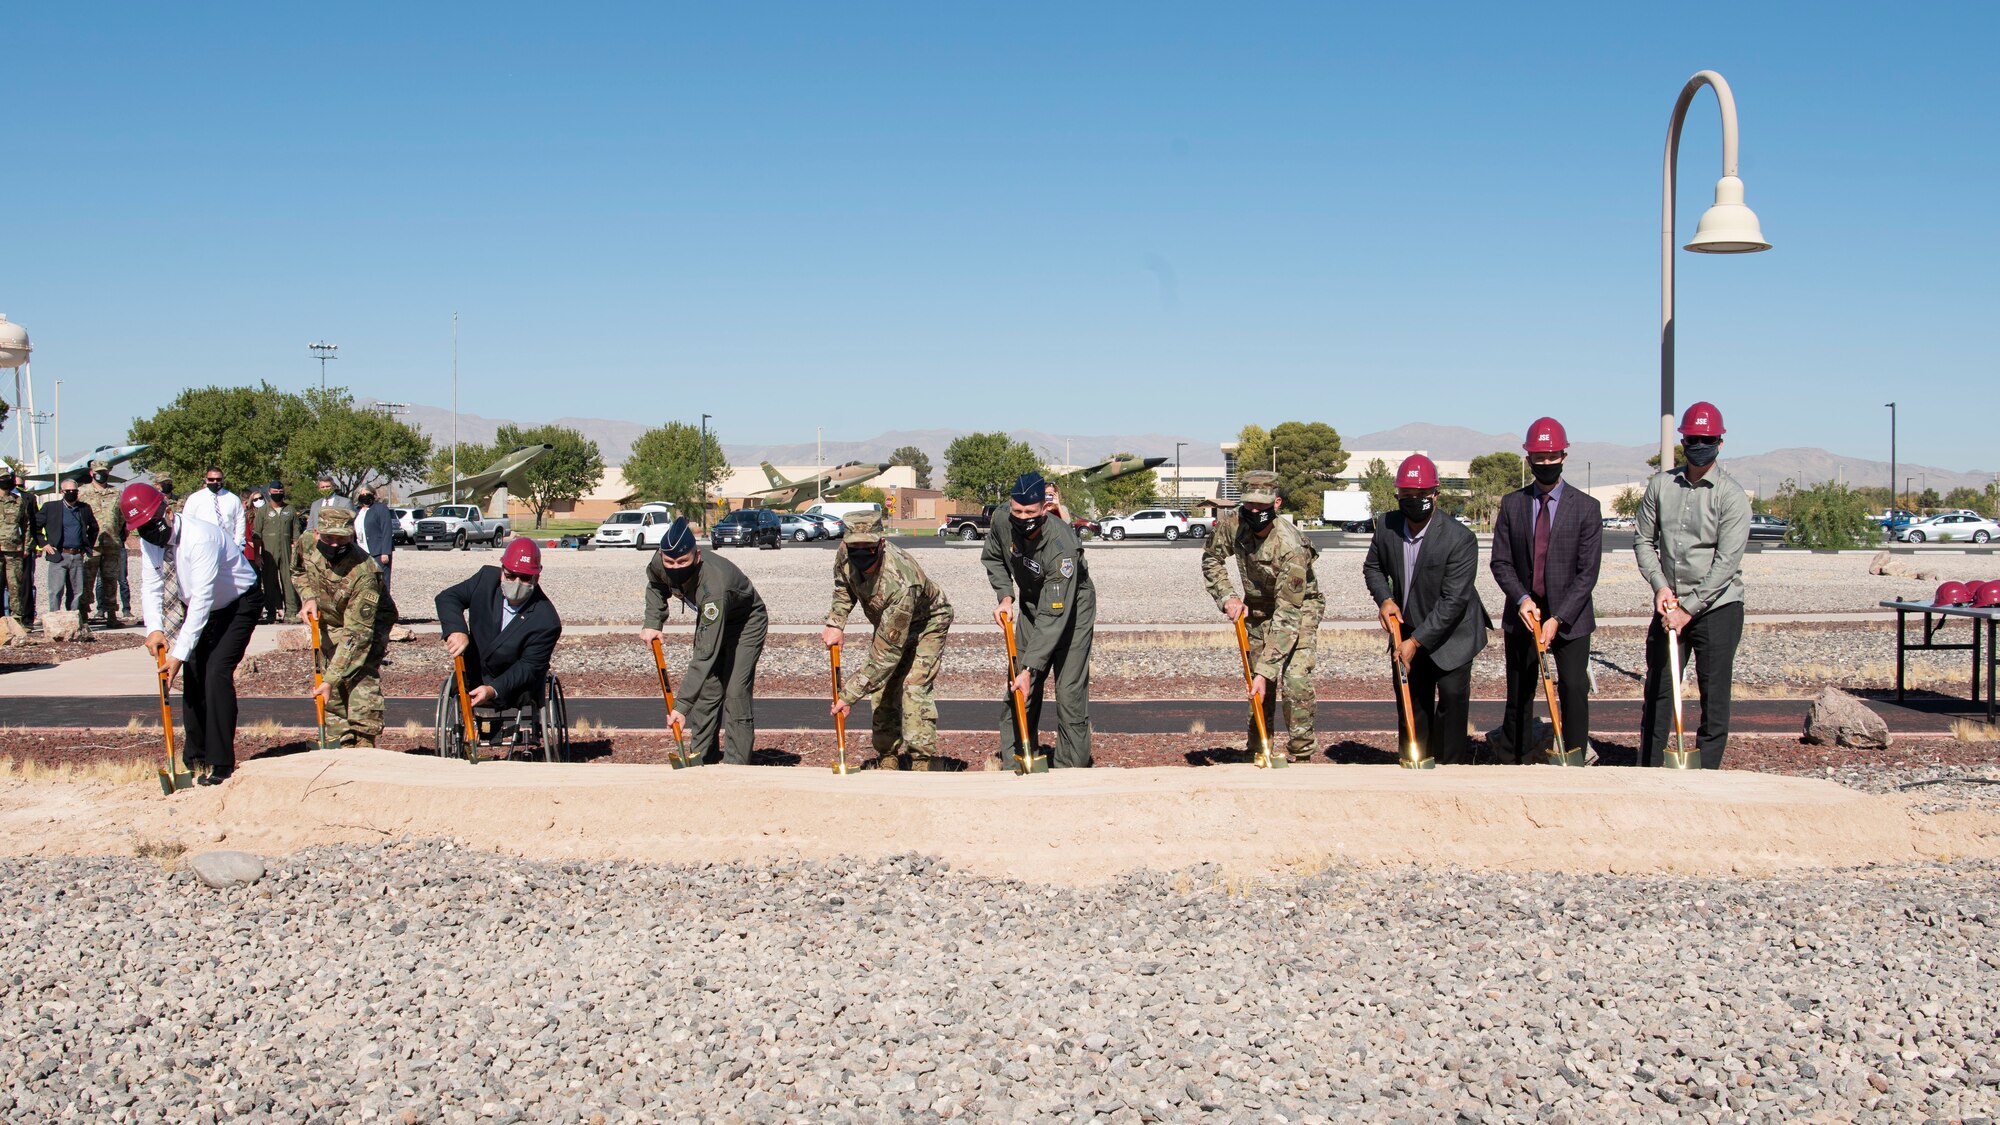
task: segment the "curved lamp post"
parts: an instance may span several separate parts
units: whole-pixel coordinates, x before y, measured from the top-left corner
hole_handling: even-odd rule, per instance
[[[1690,251],[1721,254],[1749,253],[1771,249],[1761,232],[1756,215],[1744,203],[1744,185],[1738,177],[1738,131],[1736,109],[1731,90],[1723,76],[1709,69],[1694,74],[1682,89],[1671,116],[1664,157],[1662,232],[1662,303],[1660,349],[1661,396],[1660,471],[1670,471],[1673,465],[1675,411],[1674,392],[1675,359],[1674,262],[1676,195],[1676,162],[1683,123],[1691,102],[1703,85],[1714,88],[1721,113],[1723,154],[1721,178],[1716,182],[1714,204],[1702,215],[1693,239],[1684,247]]]

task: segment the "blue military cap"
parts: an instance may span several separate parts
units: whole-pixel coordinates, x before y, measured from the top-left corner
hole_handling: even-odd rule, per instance
[[[1013,501],[1023,504],[1037,504],[1046,500],[1047,486],[1045,479],[1039,472],[1032,471],[1019,475],[1009,496]]]
[[[266,491],[284,491],[285,487],[281,481],[273,480],[266,487]]]
[[[697,540],[685,517],[677,517],[670,526],[660,542],[659,549],[663,555],[676,558],[684,556],[696,549]]]

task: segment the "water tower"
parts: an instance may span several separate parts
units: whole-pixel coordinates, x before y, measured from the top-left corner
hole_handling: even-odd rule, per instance
[[[0,314],[0,369],[13,369],[16,386],[12,402],[17,444],[17,458],[32,471],[34,463],[27,460],[28,450],[23,430],[33,428],[32,380],[28,368],[28,361],[32,348],[27,331],[19,325],[8,321],[4,314]],[[34,452],[39,460],[38,440]],[[24,379],[28,397],[23,397]]]

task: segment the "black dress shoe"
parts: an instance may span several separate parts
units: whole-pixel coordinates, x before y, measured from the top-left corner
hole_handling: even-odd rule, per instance
[[[203,786],[218,786],[229,780],[232,775],[208,773],[200,776],[196,779],[196,784]]]

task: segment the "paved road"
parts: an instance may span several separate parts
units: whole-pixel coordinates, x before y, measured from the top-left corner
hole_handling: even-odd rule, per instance
[[[1093,700],[1091,707],[1093,729],[1106,734],[1189,733],[1198,724],[1226,738],[1247,722],[1247,704],[1233,700]],[[146,724],[158,723],[158,697],[141,696],[23,698],[9,701],[8,725],[33,728],[122,727],[133,717]],[[1868,701],[1898,733],[1949,733],[1953,718],[1976,716],[1981,709],[1970,701],[1912,694],[1905,706],[1893,703],[1893,695]],[[662,725],[662,701],[651,697],[570,699],[570,717],[616,728],[641,729]],[[1397,725],[1390,700],[1335,700],[1320,702],[1317,726],[1322,734],[1389,732]],[[1738,699],[1733,705],[1732,722],[1739,733],[1798,733],[1810,701],[1799,699]],[[830,728],[826,702],[816,697],[768,697],[757,700],[758,726],[772,730]],[[246,726],[269,719],[289,728],[313,726],[314,710],[304,698],[247,697],[241,700],[239,722]],[[959,732],[996,729],[1001,716],[998,702],[952,699],[939,701],[942,728]],[[1606,734],[1637,731],[1639,712],[1638,700],[1594,700],[1592,707],[1593,726]],[[435,698],[399,697],[388,701],[387,723],[393,729],[413,720],[428,727],[435,720]],[[1472,718],[1478,730],[1498,726],[1504,705],[1496,699],[1473,703]],[[867,704],[849,722],[855,729],[867,729]],[[1699,710],[1690,700],[1688,722],[1692,727]]]

